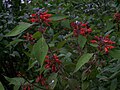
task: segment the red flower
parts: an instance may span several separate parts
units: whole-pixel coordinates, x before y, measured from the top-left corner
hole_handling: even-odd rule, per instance
[[[57,72],[57,69],[55,65],[53,63],[52,68],[52,72]]]
[[[49,56],[46,56],[45,64],[45,68],[48,69],[49,69],[53,72],[57,72],[59,69],[59,65],[60,67],[61,62],[58,57],[58,56],[54,54],[53,57],[50,58]]]
[[[118,12],[117,11],[114,15],[114,19],[118,22],[120,21],[120,13]]]
[[[82,27],[86,27],[87,25],[87,23],[83,24],[81,24]]]
[[[27,34],[22,37],[25,38],[28,42],[29,40],[31,44],[34,44],[35,38],[33,38],[33,35],[28,33],[25,33]]]
[[[46,80],[42,74],[41,75],[37,77],[36,82],[37,84],[39,82],[41,85],[46,87],[47,85],[47,84]]]
[[[116,47],[113,46],[111,45],[116,43],[114,42],[109,39],[109,36],[101,37],[103,36],[97,37],[99,36],[95,36],[95,40],[92,40],[89,42],[98,44],[98,49],[101,51],[105,50],[103,51],[106,53],[110,52],[108,51]]]
[[[72,21],[71,26],[73,29],[73,33],[76,38],[77,36],[78,38],[79,34],[85,36],[88,34],[89,34],[93,31],[91,30],[93,29],[89,28],[88,23],[84,23],[80,22],[76,21],[78,22],[73,22]]]
[[[49,11],[44,11],[46,12],[39,12],[39,15],[38,12],[36,14],[32,14],[31,17],[30,22],[33,22],[31,23],[36,22],[41,22],[41,21],[45,23],[45,24],[49,26],[49,22],[51,22],[51,20],[49,18],[53,15],[51,14],[46,13]]]
[[[32,18],[31,17],[30,22],[35,23],[33,22],[38,22],[38,19]]]
[[[29,85],[24,85],[23,88],[23,90],[31,90],[31,86]]]
[[[58,59],[57,58],[55,62],[59,64],[61,64],[61,61]]]
[[[44,57],[47,59],[49,59],[49,56],[47,55]]]
[[[89,42],[93,43],[97,43],[97,41],[96,40],[92,40]]]
[[[50,67],[50,64],[46,64],[45,67],[47,69],[51,68]]]
[[[28,86],[28,90],[30,90],[30,86]]]
[[[107,47],[104,48],[104,49],[107,54],[109,51]]]
[[[46,30],[47,29],[41,26],[42,27],[38,28],[38,32],[39,31],[42,33],[44,33]]]
[[[30,16],[35,17],[36,17],[36,14],[33,14]]]

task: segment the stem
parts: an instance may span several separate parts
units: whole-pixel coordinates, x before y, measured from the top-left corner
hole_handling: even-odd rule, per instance
[[[119,32],[119,23],[117,23],[117,28]]]

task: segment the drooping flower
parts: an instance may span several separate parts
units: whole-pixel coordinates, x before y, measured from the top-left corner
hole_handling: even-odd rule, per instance
[[[58,57],[58,56],[54,54],[52,57],[46,56],[45,64],[45,68],[48,69],[49,69],[53,72],[57,72],[59,69],[61,62]]]
[[[109,39],[109,36],[101,37],[103,36],[97,37],[99,36],[95,36],[93,40],[89,41],[94,44],[98,44],[98,48],[100,51],[104,51],[106,53],[110,52],[108,51],[110,50],[114,48],[116,47],[112,46],[112,45],[116,43],[114,42],[113,41]]]
[[[31,44],[34,44],[35,38],[33,38],[33,35],[28,33],[25,33],[27,34],[22,37],[25,38],[28,42],[29,40]]]
[[[118,12],[117,11],[114,15],[114,19],[118,22],[120,21],[120,13]]]
[[[49,26],[50,26],[49,23],[50,22],[52,21],[49,19],[52,15],[53,14],[48,14],[48,11],[43,12],[41,11],[36,12],[38,13],[32,14],[31,15],[30,22],[35,23],[43,22],[44,23]]]
[[[75,37],[79,37],[77,36],[81,35],[85,36],[91,33],[92,31],[93,30],[89,27],[88,23],[84,23],[76,21],[77,22],[73,22],[72,21],[71,26],[73,29],[73,33]]]
[[[46,25],[50,26],[49,23],[50,22],[52,21],[49,19],[52,15],[53,14],[48,14],[47,12],[49,11],[44,11],[46,12],[40,13],[40,18]]]
[[[48,86],[47,81],[43,74],[42,74],[37,77],[35,82],[38,83],[42,84],[41,85],[46,87],[47,90],[48,88]]]
[[[23,90],[31,90],[31,85],[27,84],[23,86]]]

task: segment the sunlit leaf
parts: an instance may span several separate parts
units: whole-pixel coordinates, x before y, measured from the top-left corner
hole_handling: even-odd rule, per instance
[[[48,84],[49,82],[50,89],[54,90],[55,87],[57,83],[57,73],[54,73],[50,75],[48,79]]]
[[[80,35],[79,34],[78,41],[79,45],[82,49],[84,47],[87,41],[87,40],[84,36]]]
[[[83,54],[78,61],[76,65],[76,67],[74,71],[74,73],[78,71],[84,64],[88,62],[93,55],[94,54],[86,53],[88,54]]]
[[[0,90],[5,90],[1,82],[0,83]]]
[[[6,34],[6,36],[15,36],[21,33],[26,30],[31,26],[34,24],[26,23],[23,22],[21,23],[14,28],[13,30]]]
[[[32,54],[37,60],[41,65],[41,67],[42,67],[45,57],[46,56],[48,51],[48,47],[44,38],[43,36],[42,38],[41,38],[36,42],[38,43],[35,43],[33,47]]]

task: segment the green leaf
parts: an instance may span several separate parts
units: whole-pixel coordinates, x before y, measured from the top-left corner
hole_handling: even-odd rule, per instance
[[[29,52],[23,51],[23,54],[24,52],[26,56],[32,58],[32,56]]]
[[[33,34],[33,38],[38,39],[40,38],[42,34],[38,31],[37,32]]]
[[[70,21],[68,20],[64,20],[62,21],[61,22],[61,26],[65,28],[70,28]]]
[[[120,59],[120,50],[113,50],[112,51],[111,50],[109,54],[111,54],[109,55],[116,59]]]
[[[106,25],[107,24],[105,27],[106,32],[108,30],[109,30],[115,26],[113,23],[114,22],[107,21]],[[111,33],[111,32],[110,31],[110,33]]]
[[[76,90],[76,89],[80,90],[79,86],[80,86],[78,81],[75,79],[68,79],[68,83],[70,88],[70,90]]]
[[[35,64],[39,62],[37,61],[30,60],[29,63],[29,65],[28,70],[29,70],[33,67],[34,67]]]
[[[5,79],[10,82],[10,84],[16,85],[20,85],[24,83],[26,81],[24,79],[19,77],[11,78],[5,76]]]
[[[22,23],[18,25],[10,32],[5,35],[8,36],[15,36],[21,33],[27,29],[34,24],[26,23],[22,22]]]
[[[54,15],[54,16],[50,18],[50,20],[55,21],[61,20],[69,17],[65,15]]]
[[[109,35],[115,30],[113,29],[105,33],[105,37],[107,35]]]
[[[15,85],[14,88],[14,90],[19,90],[19,89],[21,85]]]
[[[59,49],[63,47],[66,42],[66,40],[59,42],[57,46],[58,49],[59,47]]]
[[[5,90],[1,82],[0,83],[0,90]]]
[[[44,62],[45,56],[47,55],[48,49],[48,45],[47,45],[45,40],[43,36],[42,38],[41,38],[36,42],[38,43],[35,43],[33,47],[32,54],[37,60],[41,65],[41,68]]]
[[[82,84],[82,90],[88,90],[89,85],[89,81],[83,81]]]
[[[72,36],[73,34],[73,32],[68,34],[63,38],[66,39]]]
[[[22,41],[25,41],[21,39],[17,39],[15,40],[10,42],[6,47],[8,47],[12,45],[14,45]]]
[[[110,90],[116,90],[117,86],[117,78],[116,78],[111,81]]]
[[[54,90],[55,87],[57,83],[57,73],[53,73],[49,76],[48,80],[48,84],[49,82],[50,89]]]
[[[94,44],[90,43],[89,45],[93,47],[98,47],[98,44]]]
[[[14,86],[14,90],[19,90],[20,86],[23,84],[24,84],[25,80],[24,79],[19,77],[11,78],[5,76],[5,79],[11,83],[9,84],[13,84]]]
[[[83,48],[85,45],[87,41],[87,40],[84,36],[80,35],[79,35],[78,39],[78,43],[82,49],[83,49]]]
[[[84,64],[88,62],[93,55],[93,54],[88,53],[83,55],[82,55],[78,61],[76,65],[76,67],[74,71],[74,73],[78,71]]]

